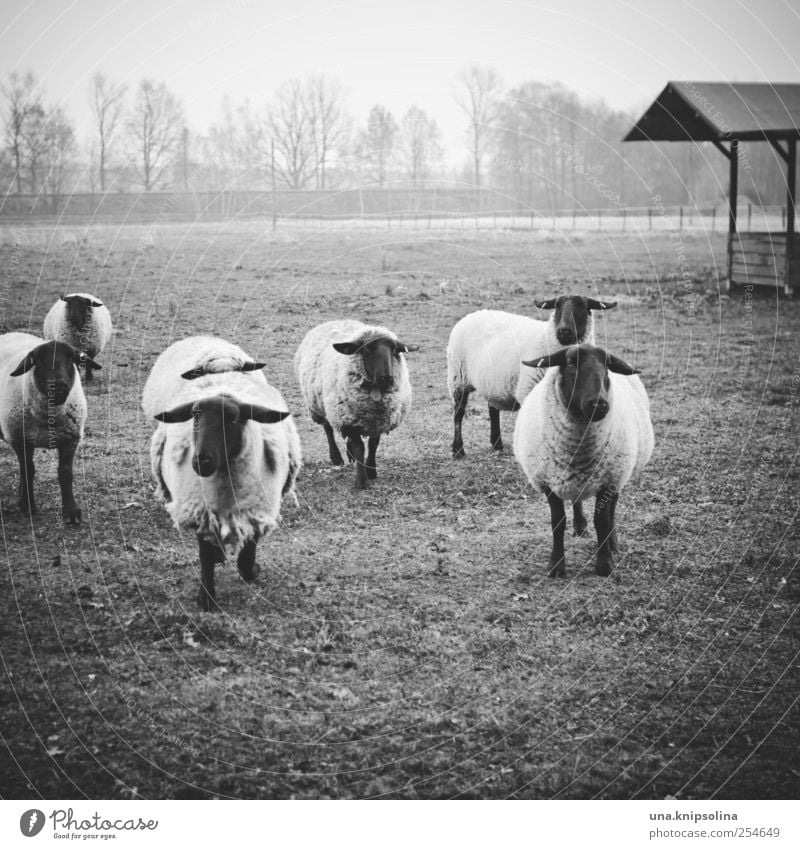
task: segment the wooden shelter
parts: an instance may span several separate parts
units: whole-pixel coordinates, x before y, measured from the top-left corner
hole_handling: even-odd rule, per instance
[[[800,84],[676,82],[669,83],[626,136],[623,141],[707,141],[712,143],[728,158],[730,165],[728,259],[728,285],[782,285],[787,294],[800,285],[800,239],[795,232],[796,166],[796,143],[800,135]],[[786,232],[737,232],[737,205],[740,141],[765,141],[771,144],[786,164],[787,203]]]

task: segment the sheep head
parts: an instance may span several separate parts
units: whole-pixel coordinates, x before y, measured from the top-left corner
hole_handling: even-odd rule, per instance
[[[75,367],[87,363],[97,369],[102,368],[84,353],[77,350],[67,343],[51,341],[37,346],[28,353],[20,363],[9,375],[17,377],[33,369],[34,382],[39,392],[45,396],[57,406],[63,405],[70,393],[74,384],[76,374]]]
[[[64,295],[62,298],[66,305],[66,314],[68,323],[76,327],[82,327],[87,323],[91,321],[94,308],[98,306],[103,306],[102,302],[95,298],[78,295]]]
[[[586,336],[591,310],[603,310],[616,308],[617,302],[606,302],[577,295],[570,295],[546,300],[534,300],[534,304],[541,309],[555,309],[553,319],[556,329],[556,336],[560,344],[565,345],[579,344]]]
[[[402,353],[418,350],[417,346],[408,345],[389,336],[374,334],[367,334],[354,341],[333,343],[333,349],[346,356],[359,356],[361,360],[361,367],[364,377],[363,386],[374,400],[380,400],[383,394],[392,391],[398,383],[396,375]]]
[[[193,445],[192,468],[200,477],[208,477],[218,471],[229,473],[229,463],[241,454],[244,427],[250,420],[267,425],[282,421],[291,414],[287,411],[270,409],[259,405],[240,402],[226,395],[218,395],[186,403],[154,416],[157,420],[167,423],[175,423],[193,420]]]
[[[625,375],[635,375],[638,371],[620,359],[593,345],[585,344],[562,349],[553,355],[522,363],[527,366],[542,368],[556,367],[560,368],[559,387],[562,402],[573,414],[588,422],[600,421],[606,416],[610,408],[609,399],[609,371]]]

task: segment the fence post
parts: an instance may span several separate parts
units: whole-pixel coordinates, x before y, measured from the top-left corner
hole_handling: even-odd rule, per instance
[[[626,221],[627,211],[624,207],[622,210],[622,227],[623,233],[626,229]]]
[[[598,226],[601,231],[603,229],[602,220],[602,209],[598,209]]]
[[[715,229],[716,213],[716,207],[715,205],[712,209],[712,228],[711,226],[712,233]]]
[[[534,214],[532,210],[530,213],[530,229],[533,230],[534,228]]]
[[[748,223],[747,227],[749,232],[751,229],[752,207],[752,203],[748,203]]]
[[[782,206],[781,211],[781,229],[783,232],[786,228],[786,210],[785,206]]]
[[[575,207],[573,207],[572,216],[572,230],[574,231],[576,228],[576,211]]]
[[[683,230],[683,209],[682,204],[679,208],[679,230]]]
[[[652,230],[652,210],[649,206],[648,209],[648,230]]]

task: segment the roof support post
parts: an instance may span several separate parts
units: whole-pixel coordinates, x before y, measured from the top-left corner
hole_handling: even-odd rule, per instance
[[[738,139],[733,138],[730,143],[729,168],[729,227],[727,259],[728,263],[728,287],[732,281],[732,267],[734,240],[737,229],[737,208],[738,186]]]
[[[795,222],[796,182],[796,143],[794,139],[787,140],[788,149],[787,172],[787,223],[785,253],[784,290],[787,295],[792,293],[793,287],[793,281],[791,277]]]

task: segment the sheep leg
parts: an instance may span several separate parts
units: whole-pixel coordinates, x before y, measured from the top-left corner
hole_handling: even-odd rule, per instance
[[[218,546],[204,539],[198,537],[200,563],[201,569],[200,588],[198,596],[198,605],[201,610],[211,612],[219,610],[216,598],[214,579],[215,564],[223,562],[224,557]]]
[[[492,450],[497,451],[503,451],[503,445],[500,428],[500,419],[499,410],[489,404],[490,434],[490,441]]]
[[[587,529],[588,523],[583,511],[582,502],[578,501],[573,503],[573,527],[574,535],[579,536],[583,536]]]
[[[349,457],[355,462],[356,468],[356,473],[355,488],[359,490],[367,488],[368,484],[365,462],[365,456],[364,445],[361,433],[358,428],[343,428],[342,431],[347,440],[347,452]]]
[[[331,426],[327,421],[323,421],[322,425],[324,429],[328,443],[330,459],[333,465],[339,466],[344,465],[344,461],[335,440],[334,432]]]
[[[255,561],[256,555],[257,539],[254,538],[248,541],[238,555],[237,564],[238,571],[244,580],[248,583],[253,582],[260,572],[259,566]]]
[[[372,480],[377,478],[376,458],[376,454],[380,439],[380,435],[373,437],[369,437],[368,444],[368,453],[366,463],[366,472],[367,478]]]
[[[82,517],[82,513],[74,498],[73,489],[73,460],[78,444],[77,440],[58,445],[58,478],[62,499],[62,509],[63,521],[69,524],[80,525]]]
[[[619,494],[608,489],[603,489],[598,492],[594,513],[594,522],[597,535],[598,545],[595,568],[596,573],[601,576],[608,576],[613,568],[613,555],[616,545],[614,519],[616,502]]]
[[[469,388],[456,388],[453,393],[454,405],[454,437],[452,447],[452,451],[453,457],[457,459],[464,458],[465,454],[463,446],[462,431],[462,423],[466,409],[470,392]]]
[[[551,525],[553,537],[553,546],[549,562],[549,576],[554,577],[558,576],[563,577],[565,573],[566,565],[564,547],[564,539],[566,523],[566,515],[563,500],[548,489],[545,493],[549,504],[551,516]]]
[[[20,480],[18,494],[18,506],[21,512],[26,515],[35,515],[37,511],[35,503],[33,485],[35,472],[33,455],[35,447],[31,444],[23,441],[12,443],[19,462]]]

